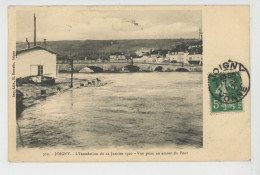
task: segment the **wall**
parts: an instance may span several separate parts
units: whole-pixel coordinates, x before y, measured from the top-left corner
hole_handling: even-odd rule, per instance
[[[203,55],[199,54],[195,54],[197,55],[188,55],[188,60],[192,60],[192,61],[196,60],[203,61]]]

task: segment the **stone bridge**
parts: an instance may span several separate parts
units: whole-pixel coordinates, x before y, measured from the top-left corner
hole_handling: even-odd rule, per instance
[[[149,72],[156,71],[182,71],[201,72],[202,70],[202,66],[198,65],[184,65],[181,63],[144,63],[134,62],[133,65],[139,68],[140,70],[145,72],[145,71]],[[104,63],[100,62],[80,63],[74,62],[73,67],[76,72],[77,72],[86,67],[90,68],[91,69],[95,71],[93,72],[100,72],[113,71],[117,72],[121,70],[122,70],[122,68],[127,66],[131,64],[130,62],[108,62]],[[59,72],[68,72],[72,69],[69,63],[57,63],[58,68]]]

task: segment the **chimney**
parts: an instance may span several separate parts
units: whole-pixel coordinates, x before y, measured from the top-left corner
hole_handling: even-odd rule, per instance
[[[46,39],[44,39],[44,46],[46,50]]]
[[[34,48],[36,45],[36,17],[34,13]]]

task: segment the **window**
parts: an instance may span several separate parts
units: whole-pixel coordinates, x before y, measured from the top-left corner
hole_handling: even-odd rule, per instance
[[[43,66],[42,65],[38,65],[38,76],[44,75],[43,74]]]

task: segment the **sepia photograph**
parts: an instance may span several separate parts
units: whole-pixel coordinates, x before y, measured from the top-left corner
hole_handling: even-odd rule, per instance
[[[260,169],[257,165],[259,149],[258,119],[256,110],[257,92],[256,70],[260,70],[256,62],[258,55],[257,30],[260,26],[256,18],[260,4],[253,1],[241,3],[195,2],[154,1],[150,2],[133,1],[93,2],[76,0],[72,1],[37,1],[25,0],[21,2],[0,2],[1,34],[1,71],[8,76],[2,76],[1,97],[1,153],[0,174],[37,174],[42,175],[51,174],[114,174],[185,174],[200,175],[202,171],[206,174],[238,175],[257,174]]]
[[[8,10],[8,89],[8,131],[8,154],[10,162],[78,162],[149,161],[251,161],[251,144],[250,93],[251,88],[250,51],[250,10],[248,6],[10,6]]]
[[[143,149],[162,148],[166,147],[172,149],[203,149],[203,35],[202,10],[187,10],[161,9],[139,10],[142,8],[124,9],[116,8],[110,9],[109,7],[104,10],[92,8],[42,8],[25,10],[21,8],[16,11],[15,18],[16,49],[13,53],[15,61],[16,125],[16,150],[37,148],[42,149],[54,148],[71,149],[101,149],[114,148]]]

